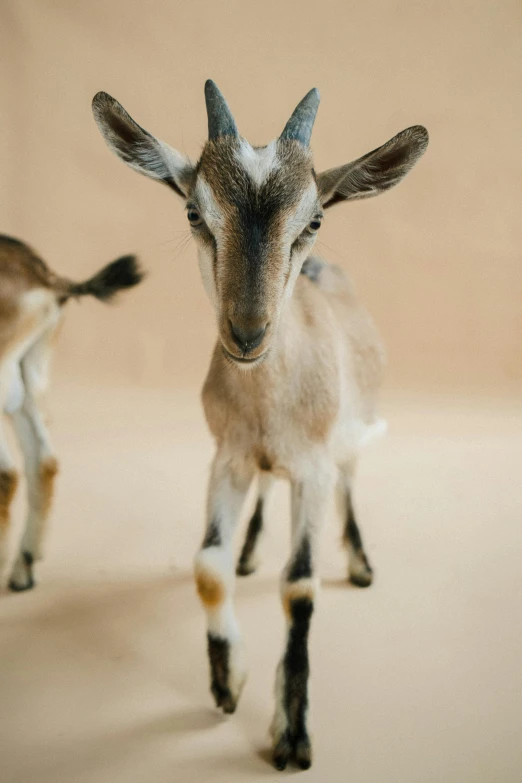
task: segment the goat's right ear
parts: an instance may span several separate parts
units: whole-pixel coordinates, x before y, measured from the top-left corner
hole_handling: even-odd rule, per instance
[[[194,170],[194,166],[190,160],[163,142],[153,136],[137,124],[117,101],[105,92],[98,92],[93,99],[92,107],[95,120],[108,146],[128,165],[135,170],[154,179],[164,182],[183,198],[187,197]]]

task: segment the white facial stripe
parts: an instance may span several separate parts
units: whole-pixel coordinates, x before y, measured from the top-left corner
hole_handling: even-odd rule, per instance
[[[255,182],[259,185],[268,177],[270,173],[280,165],[277,155],[276,142],[271,142],[267,147],[257,150],[253,149],[246,140],[242,140],[240,147],[235,153],[242,165]],[[224,214],[214,196],[211,188],[200,173],[196,184],[195,193],[203,218],[213,234],[219,247],[224,225]],[[312,180],[292,212],[287,219],[284,234],[284,241],[292,243],[299,232],[303,230],[307,223],[311,219],[314,208],[317,202],[317,186]]]
[[[317,188],[315,182],[312,181],[302,196],[292,213],[287,219],[284,231],[285,241],[291,244],[299,233],[303,230],[312,217],[314,208],[317,203]]]
[[[260,187],[274,169],[275,170],[280,167],[280,162],[277,156],[277,145],[276,141],[270,142],[266,147],[255,149],[245,139],[241,139],[241,143],[239,147],[235,152],[235,157],[256,185]]]
[[[286,220],[283,230],[281,249],[285,253],[290,253],[291,245],[313,217],[318,206],[318,196],[316,183],[312,180]],[[194,194],[203,219],[212,233],[216,242],[218,253],[225,243],[225,214],[215,198],[211,187],[201,174],[199,174]],[[218,292],[216,286],[216,274],[219,276],[214,267],[214,257],[210,249],[198,242],[198,257],[201,275],[205,289],[216,311],[220,309]],[[261,160],[261,166],[256,167],[257,176],[265,165],[266,177],[279,163],[276,156],[275,143],[271,143],[272,150],[268,153],[268,148],[258,151],[251,148],[245,153],[246,147],[242,147],[241,161],[244,166],[245,157],[254,162]],[[291,295],[304,258],[310,253],[313,242],[309,241],[292,259],[290,274],[284,290],[284,300],[288,299]],[[256,156],[258,152],[264,153],[259,160]]]
[[[204,246],[198,243],[197,251],[198,257],[198,263],[203,284],[206,293],[215,309],[218,309],[218,300],[213,266],[214,262],[213,254],[206,245]]]
[[[205,222],[214,235],[217,242],[224,225],[224,215],[213,195],[211,188],[201,174],[198,177],[195,190],[195,195],[203,218]]]

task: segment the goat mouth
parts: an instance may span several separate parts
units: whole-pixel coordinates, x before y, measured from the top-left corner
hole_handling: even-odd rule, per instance
[[[253,365],[259,362],[266,357],[266,351],[259,355],[255,357],[240,357],[233,354],[224,346],[222,344],[222,349],[225,356],[232,362],[243,365]]]

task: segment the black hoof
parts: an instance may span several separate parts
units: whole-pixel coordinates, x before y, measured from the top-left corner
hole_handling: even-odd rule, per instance
[[[239,561],[236,568],[236,574],[239,576],[246,576],[250,575],[256,571],[256,567],[244,562]]]
[[[312,752],[310,740],[307,737],[297,742],[295,749],[295,759],[296,763],[301,769],[305,770],[310,768],[312,764]]]
[[[285,732],[285,734],[280,738],[275,746],[273,753],[273,762],[275,767],[281,771],[285,769],[292,759],[298,767],[303,770],[309,769],[312,764],[312,755],[311,744],[309,738],[305,736],[297,740],[290,736],[289,732]]]
[[[221,706],[225,714],[233,714],[236,710],[237,703],[230,694],[223,702]]]
[[[280,771],[284,771],[287,765],[289,756],[284,755],[274,754],[273,762],[276,769]]]
[[[358,587],[364,588],[368,587],[372,584],[373,580],[373,573],[371,569],[365,572],[354,574],[349,574],[349,579],[350,583]]]
[[[211,691],[214,697],[217,707],[222,709],[225,714],[232,714],[236,711],[237,702],[228,688],[220,686],[219,684],[213,683],[211,687]]]
[[[8,585],[9,590],[16,592],[22,592],[31,589],[35,587],[35,583],[33,575],[33,568],[34,558],[32,553],[28,552],[23,552],[22,554],[24,562],[24,579],[21,583],[13,578],[10,581]]]
[[[276,768],[281,771],[285,769],[291,757],[293,749],[290,739],[286,732],[279,740],[276,745],[273,752],[273,763]]]
[[[26,584],[20,584],[13,580],[8,583],[8,589],[13,592],[23,592],[34,588],[36,584],[31,574]]]

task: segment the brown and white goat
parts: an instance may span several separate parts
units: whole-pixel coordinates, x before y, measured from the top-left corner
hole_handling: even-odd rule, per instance
[[[108,145],[131,167],[170,186],[186,203],[188,221],[197,244],[202,280],[216,312],[219,335],[203,391],[205,415],[217,445],[209,484],[206,531],[194,565],[197,589],[207,614],[211,688],[218,707],[233,713],[245,679],[241,636],[233,605],[235,572],[232,539],[252,479],[259,474],[259,499],[236,570],[242,575],[254,571],[256,542],[262,525],[263,507],[274,476],[290,480],[292,511],[292,549],[281,579],[282,600],[288,624],[286,643],[276,676],[276,706],[272,729],[274,765],[283,769],[291,757],[304,769],[311,765],[311,746],[307,728],[308,698],[308,632],[317,589],[317,543],[325,511],[337,483],[344,503],[344,538],[349,553],[349,580],[362,587],[371,584],[372,572],[362,544],[351,501],[355,460],[361,444],[382,428],[374,408],[383,362],[381,345],[370,318],[358,304],[342,271],[310,256],[326,208],[342,201],[374,196],[398,183],[424,153],[429,138],[422,126],[409,127],[378,149],[351,163],[316,175],[308,145],[319,101],[318,91],[312,89],[297,107],[278,139],[263,147],[252,147],[238,132],[230,110],[213,81],[205,85],[209,138],[196,165],[136,124],[119,103],[103,92],[93,98],[94,117]]]
[[[48,384],[48,369],[54,339],[63,315],[63,304],[72,297],[91,295],[103,301],[110,300],[119,290],[135,286],[142,278],[134,256],[123,257],[113,262],[84,283],[74,283],[53,273],[42,260],[25,244],[8,236],[0,235],[0,411],[8,414],[14,426],[24,457],[27,486],[28,512],[20,548],[9,582],[10,590],[21,591],[34,587],[33,563],[41,557],[42,543],[51,503],[57,464],[41,408],[41,400]],[[6,442],[0,429],[0,576],[5,566],[9,523],[9,508],[18,480]]]

